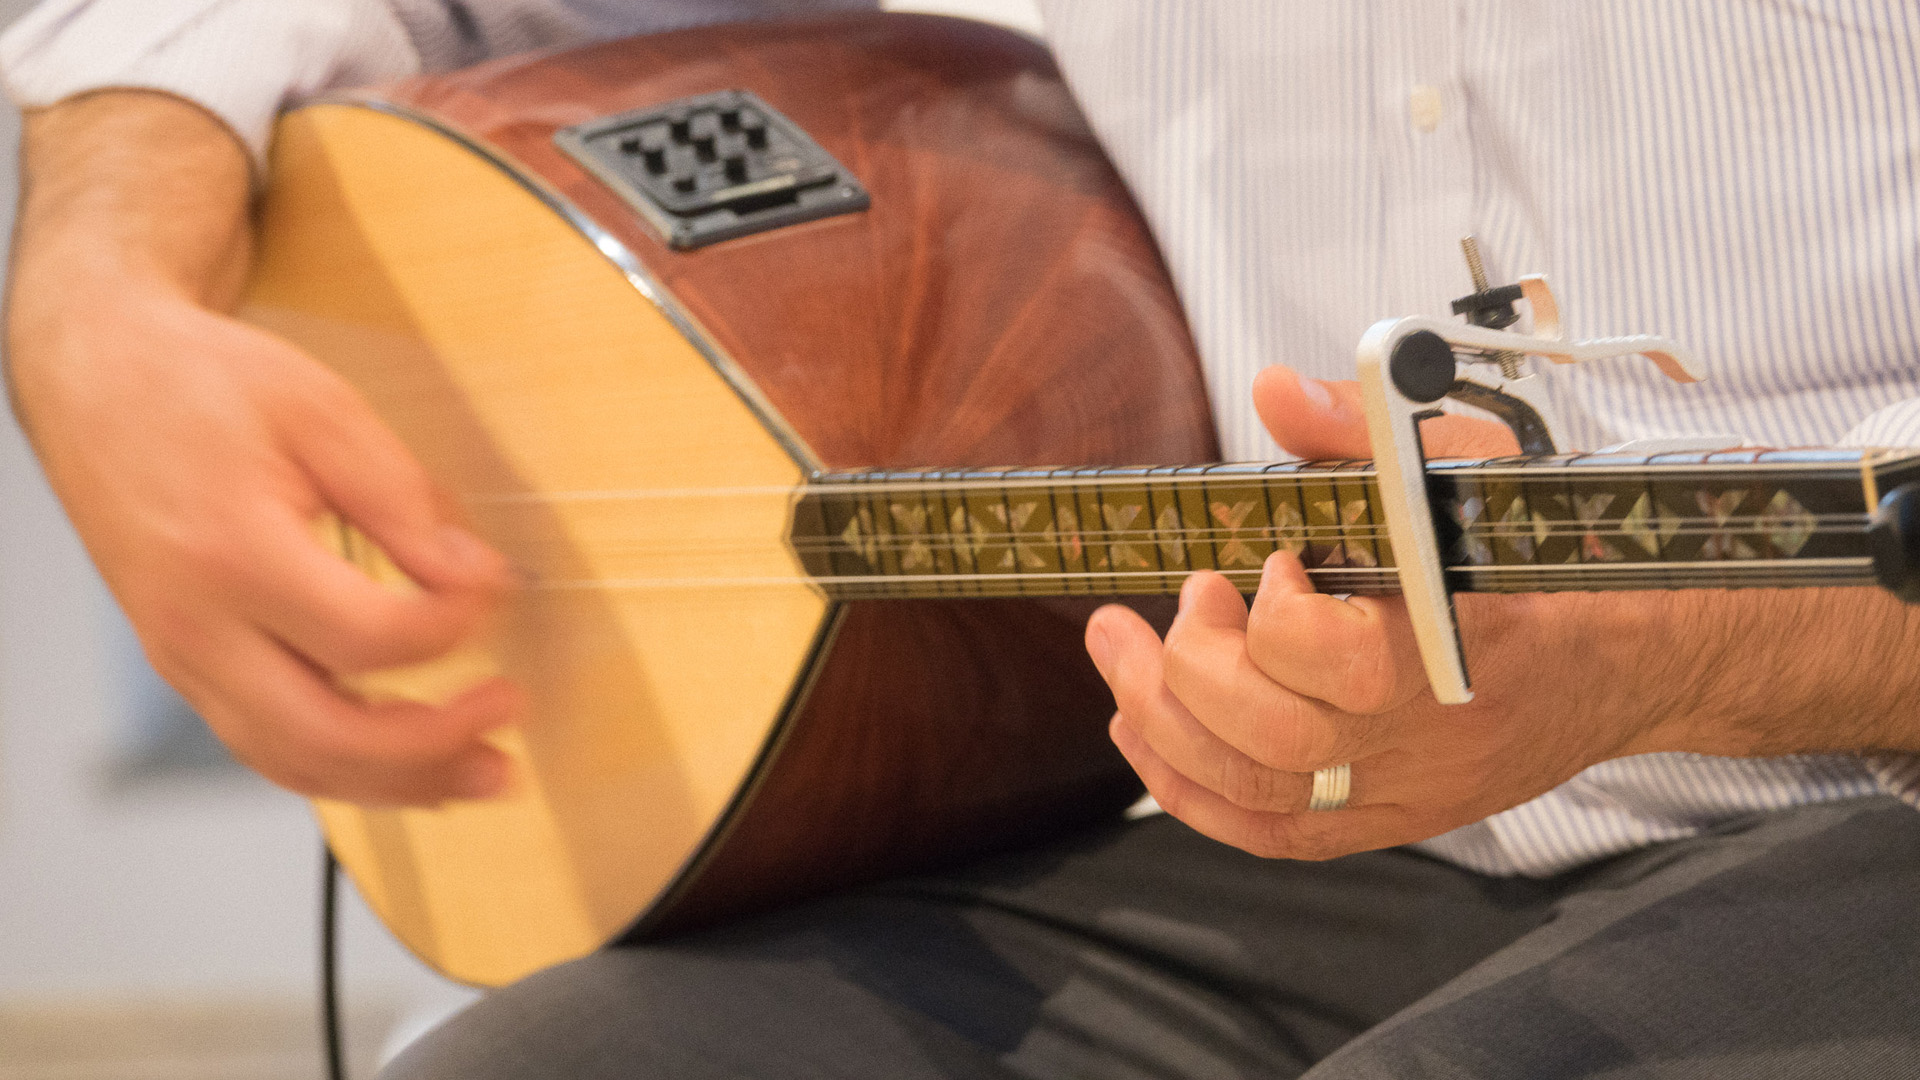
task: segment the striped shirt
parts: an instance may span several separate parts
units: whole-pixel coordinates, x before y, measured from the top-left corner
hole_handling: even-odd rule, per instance
[[[1477,234],[1496,280],[1539,271],[1554,280],[1573,336],[1661,332],[1694,346],[1708,381],[1677,388],[1634,361],[1537,377],[1564,445],[1594,447],[1636,437],[1730,432],[1767,445],[1920,445],[1920,10],[1901,0],[1040,0],[1049,38],[1094,127],[1140,200],[1190,314],[1226,456],[1244,460],[1279,454],[1247,402],[1254,372],[1276,361],[1321,378],[1351,378],[1355,342],[1382,315],[1440,313],[1469,286],[1457,240]],[[149,85],[201,100],[260,152],[277,108],[330,87],[449,67],[493,54],[731,17],[868,6],[855,0],[46,0],[0,39],[9,92],[27,106],[100,85]],[[1920,806],[1916,759],[1844,755],[1740,760],[1666,753],[1607,761],[1530,802],[1426,843],[1428,851],[1486,873],[1544,875],[1760,810],[1892,790]]]

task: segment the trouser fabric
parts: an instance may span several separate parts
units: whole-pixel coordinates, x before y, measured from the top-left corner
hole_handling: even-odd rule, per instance
[[[506,1080],[510,1078],[1129,1078],[1616,1077],[1920,1077],[1920,814],[1888,798],[1871,798],[1761,814],[1547,880],[1488,878],[1404,849],[1313,863],[1262,860],[1203,838],[1167,817],[1147,818],[949,873],[902,880],[667,942],[607,949],[491,994],[410,1048],[385,1074],[391,1080]]]

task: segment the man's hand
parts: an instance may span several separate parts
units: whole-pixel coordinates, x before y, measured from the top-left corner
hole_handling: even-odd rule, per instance
[[[8,347],[13,404],[80,536],[134,625],[155,668],[181,691],[239,757],[279,784],[306,794],[393,805],[496,794],[508,781],[507,760],[480,737],[516,715],[519,692],[500,679],[483,683],[444,705],[370,704],[341,690],[337,677],[432,658],[470,635],[509,582],[504,561],[458,524],[423,470],[352,389],[294,346],[221,313],[238,295],[249,248],[247,161],[238,141],[208,113],[164,94],[113,91],[76,99],[26,118],[24,195],[9,296]],[[316,524],[329,512],[351,522],[381,546],[421,589],[406,596],[375,583],[320,543]]]
[[[1111,735],[1164,809],[1204,834],[1264,856],[1319,859],[1426,839],[1518,804],[1609,758],[1668,749],[1746,757],[1827,750],[1919,748],[1920,622],[1879,589],[1820,589],[1494,596],[1465,594],[1457,598],[1476,699],[1464,706],[1439,706],[1429,690],[1403,605],[1395,598],[1338,599],[1313,592],[1298,558],[1282,553],[1270,557],[1251,610],[1224,576],[1202,572],[1189,579],[1165,643],[1126,607],[1103,607],[1089,622],[1086,644],[1119,702]],[[1287,450],[1312,459],[1369,456],[1356,385],[1306,382],[1276,367],[1256,380],[1254,401],[1269,429]],[[1423,439],[1435,456],[1492,456],[1516,452],[1511,436],[1498,423],[1448,416],[1423,424]],[[1348,809],[1306,812],[1314,770],[1342,764],[1353,767]]]

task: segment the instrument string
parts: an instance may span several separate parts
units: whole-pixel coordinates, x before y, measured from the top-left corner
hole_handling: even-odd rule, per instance
[[[895,598],[936,593],[947,596],[982,595],[1095,595],[1175,592],[1191,571],[1175,569],[1005,574],[881,574],[827,578],[769,575],[534,580],[525,584],[533,591],[663,591],[689,589],[775,589],[814,585],[839,598]],[[1560,566],[1448,567],[1479,591],[1499,591],[1504,584],[1517,591],[1659,588],[1682,584],[1699,587],[1748,585],[1763,587],[1810,583],[1871,585],[1875,581],[1869,559],[1864,557],[1823,560],[1735,560],[1678,564],[1642,563],[1565,564]],[[1309,579],[1323,592],[1398,593],[1398,575],[1392,567],[1323,567],[1306,570]],[[1260,582],[1258,569],[1219,571],[1236,584],[1250,589]],[[1081,589],[1051,588],[1070,584],[1085,585]]]

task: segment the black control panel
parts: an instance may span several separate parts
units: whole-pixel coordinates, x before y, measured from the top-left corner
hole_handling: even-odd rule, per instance
[[[558,146],[625,198],[676,248],[689,249],[790,224],[868,208],[871,200],[862,184],[799,127],[749,91],[729,90],[671,101],[661,106],[603,118],[562,130],[554,136]]]

